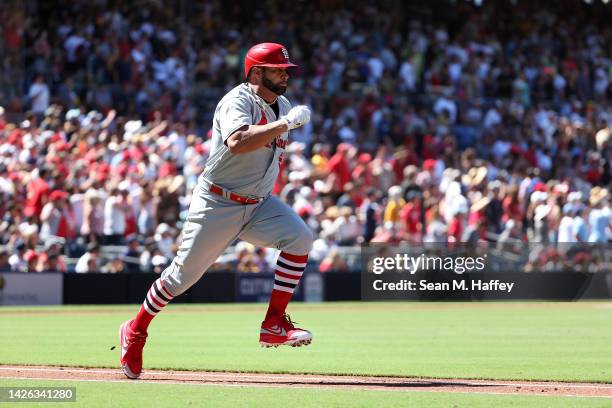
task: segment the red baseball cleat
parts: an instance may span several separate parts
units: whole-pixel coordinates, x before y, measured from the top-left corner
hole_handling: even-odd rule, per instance
[[[288,315],[284,314],[283,316],[272,316],[262,323],[260,334],[260,344],[264,347],[277,347],[280,345],[288,345],[293,347],[297,347],[309,345],[312,340],[312,333],[304,329],[296,328]]]
[[[121,350],[120,359],[121,366],[124,373],[129,379],[136,379],[140,376],[142,368],[142,351],[146,341],[147,335],[146,331],[143,333],[135,331],[131,328],[132,320],[124,322],[120,327],[119,330]]]

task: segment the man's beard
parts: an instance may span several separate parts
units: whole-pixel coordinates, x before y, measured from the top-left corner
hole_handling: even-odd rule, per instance
[[[285,86],[275,84],[267,78],[264,76],[262,76],[262,84],[271,91],[279,96],[284,94],[288,88]]]

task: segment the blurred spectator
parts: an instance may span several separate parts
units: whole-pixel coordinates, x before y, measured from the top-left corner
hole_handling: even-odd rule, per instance
[[[329,183],[332,187],[332,191],[336,193],[344,193],[344,186],[351,181],[351,176],[348,158],[349,151],[352,147],[347,143],[341,143],[337,148],[336,153],[332,156],[327,164],[327,169],[329,173]]]
[[[80,257],[76,265],[75,270],[76,273],[86,273],[99,272],[101,267],[100,248],[99,244],[96,242],[91,242],[87,247],[87,252]]]
[[[572,231],[575,242],[583,243],[587,242],[588,238],[588,230],[587,225],[585,220],[585,216],[587,211],[584,207],[580,206],[579,205],[575,211],[575,216],[573,220],[573,227]]]
[[[241,241],[236,244],[234,252],[235,252],[235,269],[240,272],[261,273],[270,272],[271,269],[266,259],[266,252],[262,248],[258,248],[247,242]]]
[[[128,272],[140,272],[140,258],[141,254],[139,242],[135,236],[132,236],[127,239],[127,249],[123,257],[123,262],[125,266],[125,270]]]
[[[140,197],[140,210],[137,219],[138,233],[147,236],[152,234],[155,229],[155,222],[157,215],[157,206],[159,201],[159,197],[154,197],[148,188],[143,188]]]
[[[511,219],[505,223],[504,229],[500,235],[497,246],[498,249],[511,253],[520,254],[524,249],[523,241],[523,237],[516,221]]]
[[[419,194],[414,190],[406,195],[406,204],[401,208],[399,216],[402,223],[403,239],[409,242],[422,242],[423,239],[422,234],[423,227],[421,223],[422,219],[421,198]]]
[[[140,270],[143,272],[152,272],[153,268],[152,262],[153,254],[156,250],[155,241],[153,237],[147,237],[144,242],[144,249],[141,254],[139,258]]]
[[[400,186],[394,186],[389,189],[388,196],[388,201],[384,211],[384,221],[386,229],[391,229],[395,230],[399,229],[400,223],[400,214],[405,202],[402,196],[402,190]]]
[[[462,239],[465,233],[465,229],[467,228],[466,222],[467,214],[467,208],[461,207],[460,206],[454,214],[448,228],[448,243],[455,243],[462,242]]]
[[[25,242],[22,241],[15,244],[14,249],[15,252],[9,257],[9,262],[11,269],[11,271],[16,272],[28,272],[28,262],[26,259],[26,250],[27,248]]]
[[[41,167],[43,168],[33,170],[32,179],[28,184],[27,187],[28,192],[26,205],[24,209],[24,215],[39,218],[42,211],[43,206],[47,199],[47,195],[50,193],[50,189],[47,180],[50,174],[48,167]]]
[[[607,242],[607,232],[606,232],[610,225],[610,210],[607,203],[608,191],[599,187],[594,187],[591,191],[590,202],[592,209],[589,215],[589,226],[591,232],[588,239],[588,242],[595,243],[603,243]]]
[[[0,249],[0,273],[3,272],[10,272],[11,270],[11,265],[9,261],[9,252],[5,249]]]
[[[60,255],[56,252],[49,253],[45,253],[44,258],[40,260],[40,265],[41,272],[46,272],[59,273],[66,272],[66,270],[61,268],[60,259]]]
[[[574,229],[574,218],[575,210],[572,204],[566,203],[563,208],[563,216],[560,223],[558,233],[558,243],[573,243],[577,242],[575,238]]]
[[[439,243],[447,243],[447,227],[442,217],[441,216],[437,205],[432,208],[429,217],[430,218],[428,224],[426,232],[423,240],[424,242]]]
[[[381,218],[381,208],[378,202],[379,200],[379,194],[377,190],[371,187],[366,194],[366,198],[360,207],[359,218],[363,226],[362,236],[365,243],[369,243],[373,238],[377,228],[380,224]]]
[[[155,231],[155,241],[157,248],[164,257],[168,259],[172,259],[174,252],[175,238],[173,235],[173,231],[169,225],[165,223],[160,223],[157,227]]]
[[[26,260],[25,272],[38,272],[40,271],[39,260],[39,255],[35,251],[30,249],[31,250],[27,250],[24,256],[25,262]]]
[[[258,256],[255,253],[255,247],[247,242],[242,241],[237,244],[235,248],[236,264],[236,270],[239,272],[251,273],[258,272],[262,272],[259,268]]]
[[[104,209],[102,205],[102,201],[101,194],[96,189],[90,188],[85,192],[83,206],[83,220],[80,231],[80,234],[86,237],[90,241],[99,241],[102,239],[104,232]]]
[[[334,221],[331,227],[334,232],[334,236],[336,243],[340,246],[352,246],[356,244],[361,232],[361,226],[357,218],[354,214],[354,211],[352,207],[344,206],[346,207],[340,207],[338,216]]]
[[[70,230],[70,225],[67,201],[68,197],[68,193],[59,190],[55,190],[49,194],[49,201],[43,208],[41,214],[41,219],[42,225],[40,235],[42,240],[44,241],[52,237],[68,238],[73,236]]]
[[[161,274],[166,267],[170,264],[170,259],[164,256],[162,252],[158,248],[154,247],[151,259],[152,270],[154,273]]]
[[[100,268],[100,272],[105,273],[122,273],[126,271],[126,267],[124,262],[121,256],[117,256],[113,258]]]
[[[49,106],[50,97],[50,93],[49,88],[45,82],[45,79],[43,75],[37,75],[34,81],[30,87],[28,94],[28,98],[31,105],[31,110],[37,115],[40,121]]]
[[[106,200],[104,207],[104,226],[103,230],[104,234],[104,243],[110,245],[119,245],[123,243],[126,230],[126,224],[130,207],[128,201],[128,191],[127,187],[124,183],[120,188],[116,188],[111,191],[110,195]]]
[[[63,273],[67,272],[67,266],[64,258],[61,253],[64,241],[60,239],[49,239],[44,244],[42,252],[39,255],[39,267],[41,272],[58,272]]]
[[[323,273],[331,271],[345,272],[348,271],[348,266],[346,262],[342,257],[340,253],[336,250],[331,250],[327,256],[321,261],[319,268],[320,272],[324,272]]]

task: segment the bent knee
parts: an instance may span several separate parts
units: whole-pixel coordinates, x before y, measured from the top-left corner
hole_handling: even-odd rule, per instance
[[[172,262],[168,268],[162,272],[161,281],[165,289],[174,297],[178,296],[185,292],[199,280],[204,272],[200,271],[188,273],[184,267]]]
[[[308,254],[312,248],[314,240],[314,236],[312,231],[305,224],[304,227],[297,230],[290,241],[283,247],[279,249],[289,253],[299,255],[304,254]]]

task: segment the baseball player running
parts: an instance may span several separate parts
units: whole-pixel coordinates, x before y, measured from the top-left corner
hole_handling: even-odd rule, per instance
[[[290,207],[271,194],[288,140],[288,132],[310,121],[310,110],[305,106],[291,107],[290,103],[283,95],[287,89],[288,69],[294,67],[284,46],[274,43],[263,43],[252,46],[245,57],[245,82],[228,92],[217,105],[213,120],[213,136],[210,156],[194,190],[188,216],[182,231],[182,242],[171,264],[152,285],[136,317],[120,325],[121,365],[126,377],[134,379],[140,377],[142,366],[142,354],[150,322],[170,301],[196,283],[227,246],[238,238],[259,246],[281,249],[275,269],[275,279],[268,309],[260,330],[260,345],[268,347],[283,345],[298,346],[311,344],[312,335],[309,331],[295,327],[285,310],[303,273],[313,241],[312,232]]]

